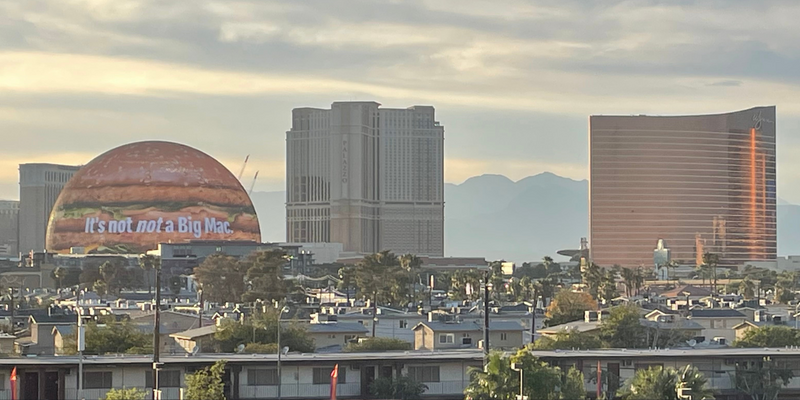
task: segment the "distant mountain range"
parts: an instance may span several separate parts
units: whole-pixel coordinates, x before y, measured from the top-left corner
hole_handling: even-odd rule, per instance
[[[471,178],[460,184],[445,184],[445,251],[447,256],[474,256],[485,257],[490,260],[503,259],[520,263],[527,261],[539,260],[546,255],[553,256],[557,260],[562,257],[555,255],[559,249],[578,248],[580,237],[588,237],[588,184],[586,180],[577,181],[546,172],[514,182],[503,175],[484,175]],[[285,241],[285,192],[255,192],[251,195],[260,219],[263,241]],[[778,200],[778,252],[782,255],[800,255],[800,206]]]

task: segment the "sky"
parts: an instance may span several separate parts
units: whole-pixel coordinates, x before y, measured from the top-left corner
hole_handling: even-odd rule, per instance
[[[124,143],[150,139],[178,141],[208,152],[237,174],[247,154],[251,157],[244,179],[246,187],[258,169],[257,191],[283,190],[285,139],[294,106],[329,107],[333,101],[374,100],[390,108],[433,104],[446,135],[445,181],[457,183],[479,174],[502,174],[516,180],[545,171],[576,179],[587,179],[589,114],[695,114],[734,111],[760,105],[777,105],[779,197],[800,204],[800,157],[794,157],[800,149],[800,26],[800,1],[703,0],[590,1],[586,0],[396,0],[288,0],[284,1],[190,0],[0,0],[0,199],[18,199],[18,164],[30,162],[85,164],[100,153]]]

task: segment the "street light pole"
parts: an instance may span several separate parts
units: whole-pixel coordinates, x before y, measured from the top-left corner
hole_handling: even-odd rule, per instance
[[[85,328],[82,322],[80,301],[81,299],[82,289],[79,288],[76,299],[76,303],[77,323],[78,329],[76,343],[79,357],[78,368],[78,399],[84,399],[83,392],[83,388],[84,384],[83,379],[83,352],[85,349]]]
[[[155,297],[154,334],[153,341],[153,362],[152,379],[153,383],[152,394],[152,400],[160,400],[160,389],[158,372],[161,368],[160,357],[160,325],[161,275],[161,268],[160,261],[158,261],[155,266],[156,270],[156,277],[155,283],[156,288]]]
[[[512,363],[511,365],[511,369],[515,371],[518,371],[520,376],[519,377],[520,382],[519,391],[519,398],[520,400],[524,400],[524,381],[523,368],[521,363]]]
[[[278,376],[277,395],[277,399],[281,400],[282,375],[281,372],[281,358],[282,354],[281,341],[281,320],[282,314],[288,309],[281,303],[277,319],[277,371]]]

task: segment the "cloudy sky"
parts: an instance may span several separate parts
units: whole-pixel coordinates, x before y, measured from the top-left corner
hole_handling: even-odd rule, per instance
[[[407,1],[327,0],[245,1],[223,0],[0,0],[0,198],[18,199],[18,164],[26,162],[85,163],[101,152],[127,142],[149,139],[176,140],[206,151],[237,172],[246,154],[252,154],[248,175],[260,169],[256,190],[283,189],[285,132],[290,124],[290,109],[299,106],[325,107],[338,100],[375,100],[391,108],[430,103],[446,128],[446,180],[458,183],[473,175],[496,172],[516,179],[546,171],[577,179],[587,178],[587,115],[592,114],[659,114],[723,112],[763,105],[778,105],[779,197],[800,204],[800,185],[793,184],[800,176],[800,136],[800,38],[799,1],[685,0],[592,1],[586,0],[411,0]]]

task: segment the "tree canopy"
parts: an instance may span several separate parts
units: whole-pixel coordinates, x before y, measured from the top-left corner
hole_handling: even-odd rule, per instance
[[[530,348],[522,348],[515,355],[508,357],[499,352],[490,353],[486,369],[473,369],[470,384],[465,390],[465,398],[471,400],[509,400],[516,399],[520,388],[519,381],[520,373],[511,369],[511,363],[520,363],[523,371],[523,394],[531,399],[552,400],[576,400],[585,398],[584,378],[581,372],[571,368],[565,376],[559,367],[554,367],[540,360],[531,353]]]
[[[583,319],[586,310],[597,310],[597,303],[588,293],[579,293],[566,289],[561,289],[555,296],[548,307],[546,313],[547,320],[546,323],[550,326],[558,325],[569,322],[576,321]]]
[[[732,346],[745,348],[750,347],[764,348],[765,347],[777,347],[800,346],[800,333],[796,330],[787,326],[774,326],[769,325],[747,330],[742,337],[734,342]]]
[[[228,320],[224,321],[215,334],[213,346],[217,352],[228,353],[235,352],[240,344],[247,346],[252,343],[264,345],[273,344],[277,345],[277,331],[278,327],[277,318],[278,314],[277,310],[267,309],[266,313],[258,313],[243,323]],[[302,326],[293,324],[289,326],[282,326],[281,335],[281,347],[289,347],[290,351],[306,353],[312,353],[315,348],[313,340]],[[266,351],[264,346],[250,346],[251,351],[255,353]]]
[[[400,376],[395,378],[385,377],[381,377],[374,380],[369,388],[371,394],[377,399],[413,400],[420,399],[425,391],[428,389],[427,385],[417,382],[410,378],[405,376]]]
[[[128,321],[118,322],[109,321],[105,324],[99,324],[93,321],[86,324],[85,341],[86,339],[84,354],[89,355],[118,354],[126,353],[131,354],[148,354],[152,353],[152,335],[144,332]],[[75,354],[77,351],[76,338],[76,333],[72,333],[64,338],[64,352],[67,354]]]
[[[185,376],[185,384],[186,390],[184,398],[187,400],[226,400],[224,393],[224,384],[223,380],[226,362],[222,359],[211,366]]]
[[[215,254],[206,258],[203,263],[194,269],[195,278],[202,288],[205,298],[209,301],[221,303],[242,301],[251,302],[257,300],[282,300],[287,294],[287,285],[283,278],[282,269],[286,262],[286,254],[281,250],[256,251],[244,259],[240,260],[234,257],[222,254]]]
[[[670,367],[664,368],[660,366],[637,370],[635,374],[626,385],[620,396],[625,400],[678,400],[678,388],[683,387],[691,389],[693,399],[713,399],[713,392],[706,386],[707,380],[695,367],[687,366],[679,370]]]
[[[589,349],[603,348],[605,345],[596,334],[580,332],[572,330],[561,330],[553,337],[544,336],[535,341],[533,348],[536,350],[550,350]]]
[[[615,348],[637,348],[648,347],[647,338],[647,328],[641,324],[639,311],[637,307],[633,306],[619,306],[611,309],[608,316],[603,317],[600,327],[600,333],[601,337],[606,343],[608,347]]]
[[[376,337],[362,340],[360,343],[350,343],[344,348],[343,352],[358,352],[381,351],[404,350],[410,350],[413,346],[408,342],[401,339]]]

